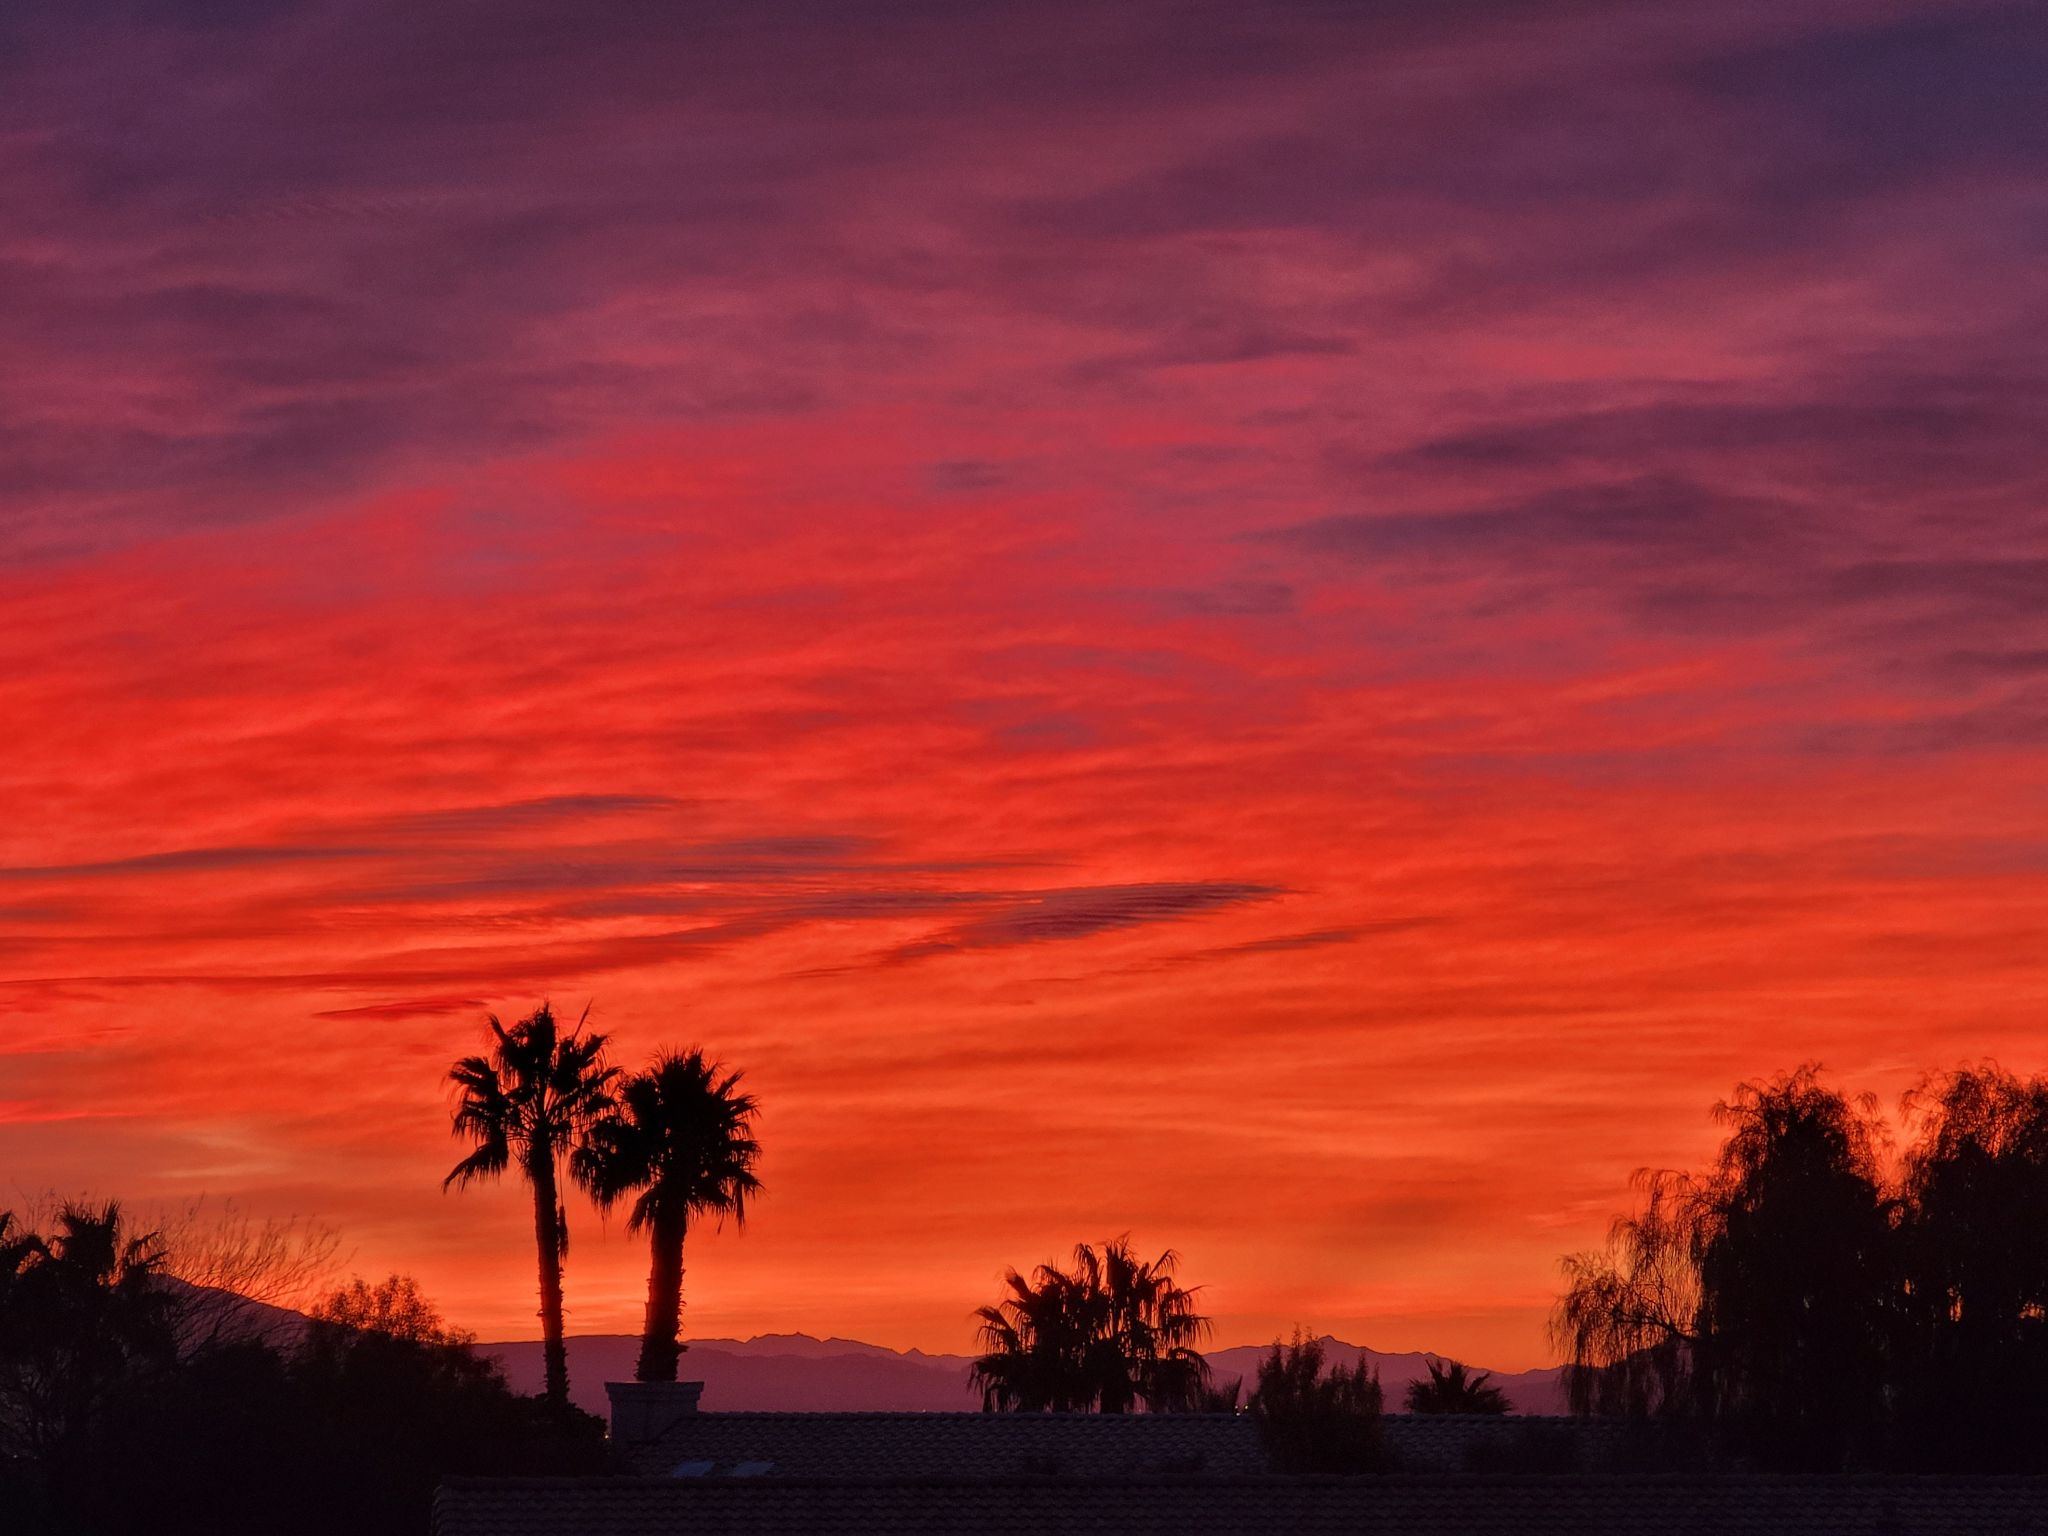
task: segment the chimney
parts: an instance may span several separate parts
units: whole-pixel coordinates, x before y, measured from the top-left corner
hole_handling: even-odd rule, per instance
[[[638,1453],[655,1449],[685,1417],[696,1414],[705,1383],[699,1381],[678,1382],[607,1382],[606,1389],[610,1407],[610,1439],[614,1453],[632,1458]]]

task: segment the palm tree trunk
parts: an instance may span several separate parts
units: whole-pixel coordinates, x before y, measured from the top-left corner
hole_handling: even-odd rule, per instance
[[[560,1209],[553,1158],[550,1152],[534,1159],[529,1171],[535,1202],[535,1223],[540,1285],[540,1315],[544,1342],[545,1398],[552,1407],[565,1408],[569,1400],[564,1331],[562,1238]]]
[[[683,1257],[688,1221],[686,1216],[657,1216],[651,1225],[651,1249],[648,1293],[641,1349],[636,1368],[636,1379],[643,1382],[674,1382],[677,1378],[681,1347],[679,1343]]]

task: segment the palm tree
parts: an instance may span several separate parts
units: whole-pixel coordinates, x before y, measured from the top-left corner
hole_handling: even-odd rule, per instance
[[[156,1232],[137,1233],[116,1201],[96,1206],[67,1202],[48,1236],[18,1224],[10,1213],[0,1212],[0,1463],[12,1455],[42,1456],[97,1416],[135,1376],[165,1369],[176,1363],[176,1294],[164,1285],[166,1253]]]
[[[1092,1334],[1092,1308],[1083,1282],[1050,1263],[1038,1266],[1028,1278],[1012,1267],[1005,1272],[1006,1299],[976,1311],[984,1352],[971,1369],[973,1381],[981,1390],[984,1411],[1084,1411],[1091,1406],[1088,1349]]]
[[[453,1114],[453,1134],[474,1140],[476,1148],[449,1173],[443,1186],[465,1187],[474,1179],[496,1177],[514,1162],[533,1190],[547,1401],[561,1409],[568,1401],[566,1354],[563,1332],[562,1268],[568,1239],[560,1176],[564,1162],[598,1116],[609,1107],[617,1069],[604,1064],[605,1035],[582,1032],[586,1016],[564,1035],[546,1003],[507,1029],[493,1014],[487,1022],[494,1041],[489,1054],[464,1057],[448,1073],[459,1094]]]
[[[684,1245],[692,1218],[730,1215],[743,1230],[748,1199],[763,1188],[754,1170],[761,1152],[752,1127],[759,1107],[754,1096],[737,1091],[741,1076],[693,1047],[687,1053],[663,1052],[647,1072],[630,1077],[619,1091],[615,1108],[594,1124],[572,1167],[606,1211],[637,1190],[629,1212],[628,1232],[650,1234],[648,1295],[636,1379],[645,1382],[673,1382],[678,1375]]]
[[[1028,1279],[1013,1269],[1006,1272],[1007,1299],[977,1312],[984,1352],[972,1369],[986,1410],[1029,1410],[1129,1412],[1140,1404],[1152,1411],[1193,1409],[1201,1403],[1208,1379],[1206,1363],[1194,1346],[1209,1330],[1209,1319],[1194,1310],[1194,1293],[1173,1279],[1179,1257],[1170,1249],[1152,1261],[1139,1260],[1125,1237],[1104,1243],[1100,1251],[1086,1243],[1076,1246],[1072,1271],[1049,1264],[1039,1266]]]
[[[1104,1244],[1096,1280],[1094,1255],[1083,1246],[1075,1258],[1101,1296],[1105,1323],[1094,1350],[1100,1407],[1105,1414],[1130,1412],[1141,1398],[1149,1408],[1185,1410],[1194,1406],[1207,1379],[1206,1363],[1192,1345],[1209,1329],[1209,1319],[1194,1312],[1194,1293],[1173,1282],[1179,1256],[1170,1249],[1151,1262],[1139,1260],[1125,1237]]]
[[[1510,1405],[1503,1391],[1491,1383],[1491,1372],[1469,1373],[1467,1366],[1457,1361],[1447,1361],[1431,1356],[1425,1360],[1428,1377],[1410,1383],[1405,1397],[1408,1412],[1420,1414],[1477,1414],[1498,1415],[1510,1412]]]

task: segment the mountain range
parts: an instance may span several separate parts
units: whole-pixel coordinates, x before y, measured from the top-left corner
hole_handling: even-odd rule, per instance
[[[705,1382],[704,1408],[728,1411],[959,1411],[981,1406],[967,1379],[972,1357],[890,1349],[854,1340],[798,1334],[763,1334],[743,1340],[716,1338],[690,1341],[681,1366],[681,1377]],[[605,1381],[631,1381],[639,1343],[635,1335],[572,1335],[567,1341],[572,1400],[593,1413],[606,1414]],[[1326,1336],[1321,1340],[1328,1363],[1347,1363],[1361,1356],[1380,1373],[1389,1408],[1399,1408],[1407,1384],[1426,1375],[1426,1353],[1384,1353]],[[1550,1368],[1517,1373],[1495,1373],[1493,1379],[1519,1414],[1553,1414],[1565,1411],[1560,1369]],[[479,1353],[497,1358],[514,1390],[537,1394],[543,1379],[541,1344],[537,1339],[478,1344]],[[1206,1352],[1214,1380],[1221,1386],[1241,1377],[1248,1393],[1270,1345],[1245,1344]]]

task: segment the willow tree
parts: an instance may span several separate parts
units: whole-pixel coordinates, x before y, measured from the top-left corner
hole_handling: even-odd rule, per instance
[[[1615,1223],[1606,1250],[1565,1260],[1567,1287],[1553,1319],[1553,1336],[1567,1358],[1567,1386],[1575,1410],[1665,1416],[1699,1414],[1733,1447],[1777,1467],[1836,1471],[1867,1448],[1886,1398],[1900,1287],[1897,1205],[1882,1176],[1885,1133],[1873,1098],[1848,1098],[1821,1083],[1817,1066],[1808,1065],[1768,1081],[1745,1083],[1714,1114],[1729,1129],[1714,1165],[1701,1176],[1639,1175],[1649,1194],[1644,1209]]]
[[[1884,1405],[1900,1278],[1896,1204],[1882,1172],[1888,1140],[1874,1096],[1849,1097],[1821,1083],[1817,1066],[1808,1065],[1767,1082],[1743,1084],[1715,1113],[1730,1132],[1705,1184],[1696,1241],[1702,1301],[1699,1328],[1700,1376],[1714,1415],[1748,1451],[1779,1466],[1838,1471],[1865,1446]]]
[[[1920,1128],[1904,1166],[1902,1234],[1906,1280],[1898,1377],[1908,1439],[1928,1465],[1945,1470],[2048,1471],[2048,1450],[2038,1427],[2048,1422],[2048,1078],[2023,1079],[1991,1063],[1930,1077],[1908,1098],[1907,1109]]]
[[[1615,1218],[1603,1249],[1566,1256],[1562,1263],[1567,1285],[1551,1321],[1551,1340],[1564,1356],[1566,1396],[1574,1413],[1654,1418],[1688,1417],[1697,1406],[1693,1373],[1700,1305],[1696,1244],[1698,1193],[1692,1181],[1679,1173],[1638,1171],[1633,1180],[1644,1196],[1640,1210]]]

